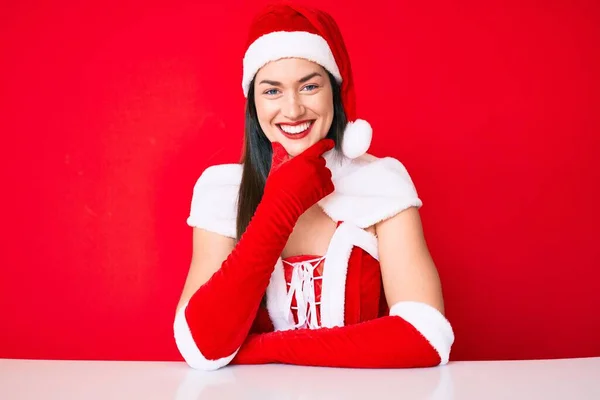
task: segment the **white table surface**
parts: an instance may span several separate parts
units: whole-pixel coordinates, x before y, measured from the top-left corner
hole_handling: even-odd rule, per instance
[[[600,399],[600,357],[555,360],[452,362],[446,366],[422,369],[368,370],[301,367],[286,365],[232,366],[213,372],[195,371],[182,362],[67,361],[0,359],[0,399],[85,399],[90,400],[129,399],[160,400],[235,399],[357,399],[368,400],[391,399],[467,399],[480,400],[559,399],[563,400]]]

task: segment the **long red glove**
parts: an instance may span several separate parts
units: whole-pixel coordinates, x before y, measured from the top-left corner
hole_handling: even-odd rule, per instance
[[[400,302],[393,306],[388,316],[348,326],[329,328],[292,330],[250,335],[230,364],[254,364],[281,363],[314,366],[359,368],[385,368],[428,367],[447,363],[454,338],[453,330],[446,318],[436,309],[423,303],[413,302]]]
[[[211,370],[219,368],[229,363],[247,336],[275,266],[299,217],[309,208],[334,190],[330,171],[321,155],[334,147],[334,141],[327,139],[319,142],[290,160],[280,143],[273,143],[273,157],[271,171],[266,182],[263,197],[245,232],[232,252],[208,281],[198,289],[188,302],[178,311],[174,325],[174,335],[179,351],[190,366],[199,369]]]

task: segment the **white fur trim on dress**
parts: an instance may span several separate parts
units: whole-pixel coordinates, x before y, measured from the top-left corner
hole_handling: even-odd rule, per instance
[[[401,317],[415,327],[428,341],[437,352],[441,360],[440,365],[448,364],[451,347],[454,341],[454,333],[451,325],[447,319],[435,308],[425,303],[410,301],[403,301],[395,304],[391,307],[389,314]]]
[[[333,150],[324,155],[332,174],[335,191],[320,201],[319,205],[335,222],[344,221],[335,233],[341,238],[333,238],[326,255],[322,291],[322,326],[340,326],[344,321],[345,286],[348,260],[353,244],[362,247],[376,258],[376,237],[363,230],[412,206],[418,207],[422,205],[410,176],[401,162],[393,158],[379,158],[366,154],[355,159],[349,159]],[[236,233],[237,199],[242,171],[241,164],[224,164],[207,168],[195,184],[188,224],[234,238]],[[282,308],[287,292],[281,261],[277,261],[267,293],[267,303],[269,314],[277,330],[292,329],[293,323],[289,311]]]
[[[185,312],[188,302],[184,306],[179,309],[176,315],[174,323],[174,336],[177,347],[180,353],[189,366],[195,369],[209,371],[216,370],[224,366],[228,365],[240,349],[236,350],[232,355],[215,360],[208,360],[201,352],[198,348],[193,338],[185,316]]]
[[[321,326],[329,328],[339,326],[344,326],[345,308],[345,292],[348,264],[352,249],[355,246],[362,248],[374,258],[378,260],[378,251],[377,238],[372,234],[350,223],[344,222],[338,227],[331,240],[329,247],[325,256],[325,263],[323,269],[323,277],[321,297]]]
[[[232,238],[236,237],[237,202],[242,170],[241,164],[222,164],[207,168],[201,175],[194,186],[189,216],[186,221],[189,226],[197,227]]]
[[[258,38],[249,46],[243,60],[243,71],[242,86],[245,98],[248,95],[250,83],[260,68],[269,62],[284,58],[289,58],[293,57],[306,59],[314,62],[322,66],[334,76],[338,82],[342,81],[341,75],[332,52],[326,40],[319,35],[307,32],[298,31],[294,32],[279,31],[266,34]]]
[[[379,158],[366,154],[355,159],[348,159],[335,150],[325,154],[327,165],[332,172],[332,178],[335,188],[334,192],[320,201],[319,205],[333,220],[349,222],[361,228],[367,228],[412,206],[421,207],[422,202],[418,195],[409,173],[401,162],[391,157]],[[223,164],[213,166],[205,170],[194,186],[190,214],[187,220],[188,225],[198,227],[233,238],[236,236],[237,201],[243,166],[239,164]]]
[[[321,327],[328,327],[343,326],[345,314],[345,292],[348,263],[353,246],[357,246],[363,249],[373,257],[378,260],[377,238],[372,234],[349,223],[342,223],[336,230],[332,238],[325,256],[321,296]],[[267,309],[275,330],[277,331],[294,329],[294,319],[286,299],[288,288],[281,259],[279,259],[272,274],[267,290]]]
[[[277,261],[266,292],[267,304],[267,310],[274,327],[275,331],[289,330],[293,328],[294,324],[293,316],[290,309],[288,308],[286,299],[288,290],[285,278],[283,264],[281,256]]]
[[[320,201],[318,205],[335,221],[344,221],[351,222],[361,228],[366,228],[389,218],[410,207],[420,208],[422,204],[412,180],[404,165],[398,160],[390,157],[380,158],[367,154],[350,161],[342,161],[341,165],[331,153],[325,156],[328,166],[332,172],[332,178],[335,188],[334,192]]]

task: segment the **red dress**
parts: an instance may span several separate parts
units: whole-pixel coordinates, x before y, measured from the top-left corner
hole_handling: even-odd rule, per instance
[[[380,266],[378,261],[360,247],[353,247],[350,255],[345,286],[344,325],[349,325],[374,319],[388,314],[389,310],[383,289]],[[326,260],[325,256],[305,255],[298,255],[283,259],[283,268],[289,299],[289,305],[293,316],[296,329],[314,329],[322,326],[321,317],[322,271]],[[256,333],[270,332],[274,330],[268,311],[265,307],[261,307],[256,318],[252,331]],[[305,279],[300,279],[302,286],[294,282],[294,274],[298,282],[298,275],[305,275]],[[314,289],[314,298],[311,293]],[[301,312],[299,317],[299,308]]]
[[[195,301],[196,308],[185,306],[180,309],[175,319],[174,330],[177,345],[188,364],[200,369],[214,370],[229,364],[259,364],[275,362],[302,365],[386,368],[429,366],[447,364],[454,337],[452,327],[443,314],[430,305],[417,301],[400,301],[388,307],[383,288],[377,237],[364,229],[412,207],[421,207],[421,202],[406,170],[400,162],[392,158],[379,159],[369,156],[340,163],[328,161],[336,190],[318,204],[333,221],[340,221],[324,256],[303,255],[277,260],[271,272],[264,297],[248,334],[248,312],[254,312],[255,303],[250,307],[235,307],[235,298],[253,295],[260,299],[270,265],[253,265],[262,281],[243,268],[227,270],[219,275],[219,286],[235,281],[235,290],[229,290],[218,308],[203,307],[206,302]],[[205,172],[194,188],[189,224],[231,238],[236,238],[236,201],[242,173],[241,166],[231,164],[212,168]],[[215,335],[210,327],[217,327],[228,335]],[[203,291],[217,298],[223,290]]]

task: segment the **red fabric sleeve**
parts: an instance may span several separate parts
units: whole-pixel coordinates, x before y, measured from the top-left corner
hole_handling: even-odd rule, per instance
[[[442,359],[430,342],[411,324],[399,316],[392,315],[365,322],[342,327],[285,331],[250,335],[230,364],[256,364],[279,363],[314,366],[365,368],[431,367],[442,363]]]
[[[320,155],[333,147],[333,140],[323,140],[315,144],[300,155],[281,165],[274,165],[266,183],[263,197],[246,230],[231,253],[209,280],[198,289],[176,315],[174,326],[175,339],[179,350],[190,366],[200,369],[215,369],[227,364],[245,340],[253,323],[275,266],[300,215],[311,206],[334,190],[330,172],[326,167],[326,162]],[[275,144],[273,158],[275,162],[282,162],[284,149],[281,145]]]

